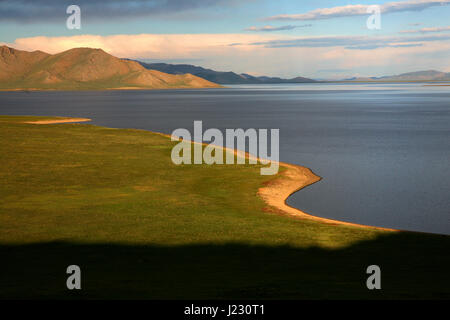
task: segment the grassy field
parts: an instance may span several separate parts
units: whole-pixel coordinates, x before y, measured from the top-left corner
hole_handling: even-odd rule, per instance
[[[241,165],[173,165],[169,154],[174,143],[164,136],[141,130],[104,128],[85,124],[60,124],[44,125],[26,124],[21,122],[49,118],[2,116],[0,120],[0,298],[140,298],[163,299],[221,298],[272,299],[325,298],[450,298],[449,253],[450,237],[408,232],[386,232],[347,226],[341,226],[285,217],[268,208],[257,195],[258,187],[274,177],[260,176],[259,166]],[[66,290],[66,267],[72,264],[80,265],[82,272],[82,291]],[[372,264],[380,265],[382,273],[382,290],[369,291],[366,287],[366,267]]]

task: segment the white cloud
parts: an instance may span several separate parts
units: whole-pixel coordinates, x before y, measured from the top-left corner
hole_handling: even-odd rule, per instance
[[[301,14],[285,14],[268,17],[264,20],[311,20],[328,19],[338,17],[354,16],[363,15],[368,15],[367,10],[370,5],[356,4],[354,5],[350,5],[328,8],[323,8],[317,9]],[[408,0],[410,1],[392,2],[380,5],[381,13],[388,13],[406,11],[419,11],[430,7],[437,6],[446,5],[450,3],[450,0]]]
[[[437,27],[423,28],[415,30],[404,30],[399,32],[399,33],[406,34],[425,33],[432,33],[445,32],[450,31],[450,26],[446,26],[448,27]]]
[[[280,31],[288,30],[292,30],[298,28],[310,27],[313,25],[309,24],[304,24],[306,25],[288,25],[276,27],[269,25],[268,25],[261,27],[257,27],[253,26],[245,29],[245,31],[265,32]]]
[[[276,37],[265,34],[195,34],[141,34],[137,35],[112,35],[108,36],[90,35],[51,37],[42,36],[16,39],[14,43],[6,44],[18,49],[27,50],[39,50],[53,54],[77,47],[83,47],[100,48],[113,55],[124,58],[176,59],[187,59],[196,58],[200,55],[211,55],[220,54],[227,51],[235,51],[239,49],[229,47],[231,43],[238,41],[244,43],[249,43],[257,41],[267,41],[274,40]],[[244,46],[238,51],[255,50],[252,46]]]
[[[292,77],[298,76],[327,78],[327,74],[334,74],[333,69],[349,69],[349,73],[365,75],[381,75],[428,69],[450,70],[450,41],[424,41],[422,46],[408,47],[394,45],[406,45],[412,42],[392,42],[392,46],[380,47],[370,50],[350,50],[346,48],[350,45],[362,45],[353,38],[349,43],[347,38],[336,40],[337,36],[317,37],[310,37],[311,41],[324,41],[330,46],[267,46],[262,44],[285,41],[299,41],[295,36],[265,34],[162,34],[116,35],[108,36],[90,35],[63,37],[42,37],[20,38],[13,42],[5,44],[16,48],[29,51],[38,50],[51,53],[56,53],[76,47],[87,47],[100,48],[116,56],[125,58],[156,59],[163,61],[196,59],[201,61],[202,66],[222,71],[233,71],[239,73],[251,73],[271,76]],[[423,40],[440,35],[425,35],[411,38]],[[230,46],[230,43],[241,42],[241,45]],[[328,68],[330,72],[316,72]],[[399,37],[395,39],[402,40],[408,37]],[[259,42],[261,45],[252,45]]]
[[[317,47],[344,47],[347,49],[358,49],[365,50],[386,47],[407,47],[420,46],[427,42],[441,42],[450,41],[450,35],[425,35],[410,37],[412,36],[400,36],[396,37],[390,36],[328,36],[306,37],[299,37],[287,39],[280,39],[250,43],[234,43],[233,46],[247,45],[262,46],[268,48],[308,47],[312,48]]]

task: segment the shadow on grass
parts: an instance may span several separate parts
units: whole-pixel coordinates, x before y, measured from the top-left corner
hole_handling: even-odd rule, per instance
[[[331,250],[316,247],[303,249],[285,246],[253,246],[239,243],[227,244],[208,244],[173,246],[147,246],[112,244],[85,244],[65,242],[44,243],[25,245],[0,245],[1,266],[0,285],[0,299],[20,298],[55,298],[68,299],[75,298],[90,299],[94,298],[183,299],[233,299],[370,298],[450,298],[449,253],[450,237],[403,232],[385,235],[371,241],[361,242],[346,248]],[[72,264],[80,265],[82,272],[82,290],[66,290],[66,267]],[[365,285],[367,277],[366,268],[372,264],[380,265],[382,274],[382,290],[368,290]]]

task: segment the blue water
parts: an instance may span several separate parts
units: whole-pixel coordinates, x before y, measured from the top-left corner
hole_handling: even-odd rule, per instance
[[[212,128],[280,128],[280,160],[306,166],[322,177],[321,181],[292,195],[287,203],[315,215],[364,224],[418,231],[450,234],[450,87],[415,84],[314,84],[229,86],[225,89],[134,91],[56,92],[0,92],[0,114],[17,115],[52,115],[93,118],[93,124],[122,128],[137,128],[168,133],[179,127],[193,131],[193,120],[203,120],[203,129]]]

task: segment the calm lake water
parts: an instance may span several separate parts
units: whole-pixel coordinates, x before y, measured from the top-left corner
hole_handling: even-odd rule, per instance
[[[288,198],[289,204],[314,215],[364,224],[419,231],[450,234],[450,87],[427,86],[417,84],[311,84],[232,86],[225,89],[190,90],[125,91],[69,92],[0,92],[0,115],[49,115],[93,118],[93,124],[121,128],[138,128],[168,133],[177,128],[186,128],[193,131],[193,120],[203,120],[203,128],[280,128],[280,160],[307,166],[324,179]]]

